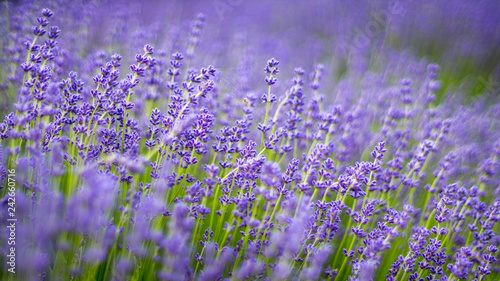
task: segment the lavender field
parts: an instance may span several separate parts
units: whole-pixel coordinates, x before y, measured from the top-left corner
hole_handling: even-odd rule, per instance
[[[0,2],[0,280],[235,280],[408,280],[413,281],[500,280],[500,14],[500,1],[363,0],[271,1],[230,0],[146,1],[88,1],[52,0]]]

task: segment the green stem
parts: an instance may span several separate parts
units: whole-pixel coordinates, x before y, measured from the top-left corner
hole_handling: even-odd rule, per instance
[[[269,223],[271,223],[276,210],[277,210],[278,207],[281,199],[282,198],[282,194],[281,192],[274,207],[269,219]],[[263,241],[265,238],[267,231],[269,228],[268,226],[265,230],[264,228],[264,232],[261,238],[260,244],[262,249]]]

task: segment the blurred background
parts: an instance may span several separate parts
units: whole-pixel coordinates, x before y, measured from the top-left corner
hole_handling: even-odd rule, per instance
[[[36,20],[16,13],[16,7],[28,5],[34,11],[44,7],[52,8],[56,14],[52,23],[59,25],[62,31],[59,41],[65,53],[66,60],[61,71],[67,73],[72,70],[81,71],[87,61],[101,51],[109,55],[119,52],[128,63],[145,43],[149,43],[166,56],[176,51],[185,52],[190,32],[190,24],[199,12],[207,16],[195,52],[192,66],[197,68],[211,64],[220,71],[219,87],[231,91],[244,91],[264,86],[262,69],[267,59],[274,57],[281,62],[281,77],[288,79],[292,77],[294,67],[300,66],[310,71],[314,64],[320,63],[326,66],[325,79],[340,81],[346,73],[364,75],[368,72],[383,73],[385,81],[391,83],[429,63],[438,63],[441,67],[440,78],[442,86],[438,93],[438,100],[442,100],[443,93],[450,91],[466,97],[465,102],[482,93],[497,94],[500,87],[500,30],[499,26],[500,10],[500,1],[494,0],[474,1],[371,1],[334,1],[328,0],[306,1],[293,0],[281,1],[217,0],[201,1],[189,0],[177,1],[80,1],[58,0],[54,1],[37,1],[31,5],[18,0],[10,6],[2,5],[2,22],[13,15],[8,28],[3,23],[4,36],[19,36],[25,34],[29,40],[29,22]],[[325,91],[333,91],[335,83],[329,83]],[[5,45],[10,40],[2,40]],[[79,56],[69,55],[77,52]]]

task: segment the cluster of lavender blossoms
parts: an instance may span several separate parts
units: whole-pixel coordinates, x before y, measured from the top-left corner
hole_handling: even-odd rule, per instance
[[[373,6],[343,2],[311,4],[295,2],[288,10],[291,18],[324,8],[352,14],[352,19],[319,16],[315,23],[323,28],[313,39],[301,40],[307,30],[291,29],[282,40],[272,29],[274,15],[261,17],[270,33],[252,27],[252,13],[235,20],[232,14],[248,5],[238,1],[216,1],[187,7],[191,20],[178,19],[172,11],[155,19],[154,12],[139,10],[137,2],[115,4],[96,1],[81,3],[28,3],[2,3],[0,14],[0,114],[0,238],[0,280],[408,280],[413,281],[500,280],[500,99],[494,83],[477,88],[481,95],[466,100],[468,77],[453,84],[450,59],[468,55],[466,46],[484,51],[478,60],[488,57],[478,38],[476,46],[454,38],[455,46],[432,62],[395,47],[410,41],[408,11],[426,11],[426,4],[396,2],[396,8],[379,1]],[[367,45],[338,30],[359,28],[358,13],[379,17],[380,30],[364,29]],[[480,34],[473,28],[454,32],[499,39],[485,28]],[[449,12],[450,21],[461,16],[468,6],[457,6]],[[13,231],[5,226],[15,217],[15,246],[8,243]],[[250,27],[236,30],[224,25],[229,19]],[[307,50],[296,59],[289,42]],[[468,18],[472,23],[487,17],[477,11]],[[155,3],[167,12],[178,6],[172,3]],[[426,14],[430,22],[438,23],[443,14]],[[500,7],[488,0],[483,6],[499,12]],[[13,246],[15,251],[15,270],[9,262]],[[272,3],[267,9],[276,12],[280,4]],[[15,173],[15,192],[8,188]],[[334,48],[320,44],[336,42]],[[194,12],[208,10],[208,16]]]

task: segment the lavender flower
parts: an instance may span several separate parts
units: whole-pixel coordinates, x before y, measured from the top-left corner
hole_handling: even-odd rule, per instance
[[[139,1],[120,2],[46,3],[47,9],[32,1],[2,3],[0,21],[0,140],[0,242],[1,280],[384,280],[499,280],[500,160],[500,101],[498,97],[498,55],[494,53],[500,40],[496,27],[500,8],[494,0],[433,3],[421,0],[389,4],[378,0],[349,3],[344,1],[292,2],[226,1],[146,4]]]

